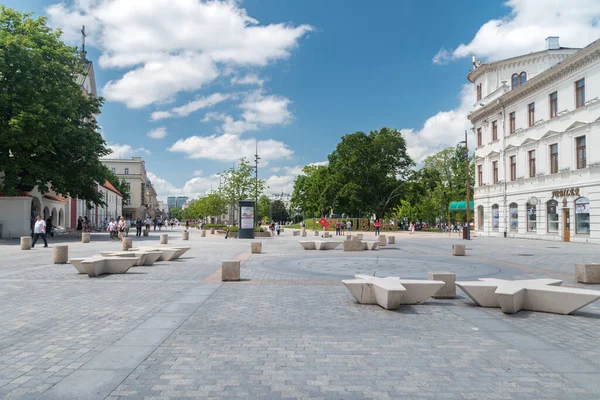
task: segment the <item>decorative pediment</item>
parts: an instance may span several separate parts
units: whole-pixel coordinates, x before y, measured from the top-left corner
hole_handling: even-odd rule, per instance
[[[499,156],[499,152],[495,151],[490,151],[486,156],[488,157]]]
[[[583,126],[587,125],[587,123],[579,121],[577,121],[572,124],[566,129],[567,131],[570,130],[577,128],[581,126]]]
[[[560,134],[561,133],[556,131],[550,130],[549,131],[541,137],[543,138],[541,139],[546,138]]]
[[[525,139],[521,145],[522,146],[529,144],[534,143],[537,141],[531,138],[527,138],[526,141]]]
[[[518,149],[517,148],[517,147],[511,144],[511,145],[506,146],[504,150],[506,151],[510,151]]]

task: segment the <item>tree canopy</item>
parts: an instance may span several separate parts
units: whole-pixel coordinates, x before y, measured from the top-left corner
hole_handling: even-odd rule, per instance
[[[285,203],[281,200],[274,200],[272,203],[271,208],[271,213],[273,222],[274,221],[284,222],[289,220],[289,213],[285,206]]]
[[[267,186],[265,180],[260,179],[256,180],[253,176],[254,167],[244,158],[241,158],[237,166],[229,169],[220,174],[222,180],[221,185],[219,190],[220,194],[226,202],[226,204],[236,206],[240,200],[253,199],[258,198]]]
[[[187,219],[193,219],[211,216],[217,216],[226,213],[226,202],[218,192],[209,194],[206,196],[193,201],[183,210],[182,218]]]
[[[76,80],[86,73],[86,63],[77,49],[66,45],[60,39],[60,31],[49,28],[44,18],[34,18],[30,15],[0,6],[0,171],[5,172],[0,184],[0,191],[9,195],[15,195],[18,189],[31,190],[36,184],[41,192],[47,192],[50,188],[62,195],[75,197],[85,200],[90,204],[102,204],[103,200],[95,189],[95,182],[103,183],[107,178],[106,169],[98,159],[110,153],[99,131],[95,116],[100,113],[102,100],[84,93]]]

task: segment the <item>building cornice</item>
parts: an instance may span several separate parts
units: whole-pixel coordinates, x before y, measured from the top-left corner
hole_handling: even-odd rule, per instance
[[[600,59],[600,38],[577,53],[563,61],[553,66],[527,81],[526,83],[500,96],[496,101],[485,106],[471,113],[468,117],[471,122],[475,124],[489,115],[499,113],[503,107],[508,107],[522,99],[544,88],[552,85],[588,65]]]

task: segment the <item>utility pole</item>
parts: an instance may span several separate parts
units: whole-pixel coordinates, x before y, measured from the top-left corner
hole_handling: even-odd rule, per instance
[[[258,224],[258,217],[257,213],[258,207],[258,165],[260,158],[258,155],[258,138],[256,141],[255,162],[255,205],[254,210],[255,221],[254,223],[256,227]]]

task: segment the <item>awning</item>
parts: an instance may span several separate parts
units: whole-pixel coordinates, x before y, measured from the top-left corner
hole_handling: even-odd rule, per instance
[[[449,208],[448,207],[449,212],[465,212],[466,210],[466,201],[456,201],[450,203]],[[471,211],[474,209],[474,203],[475,202],[471,201],[469,203],[469,207]]]

